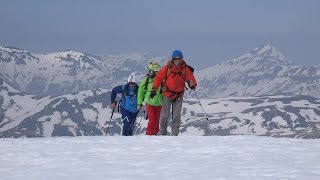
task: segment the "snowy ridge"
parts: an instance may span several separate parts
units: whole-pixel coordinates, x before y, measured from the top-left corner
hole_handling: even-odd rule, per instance
[[[134,70],[142,73],[146,72],[145,67],[153,58],[143,54],[136,53],[120,55],[98,56],[91,55],[87,53],[76,52],[69,50],[46,54],[33,54],[26,51],[1,47],[0,56],[0,77],[1,77],[14,87],[29,94],[36,95],[60,95],[98,88],[110,88],[117,84],[124,81]],[[159,62],[162,59],[156,58]]]
[[[198,77],[200,96],[205,97],[217,97],[240,96],[255,96],[278,95],[308,95],[320,97],[320,87],[319,83],[320,73],[320,69],[316,67],[302,67],[294,65],[292,62],[288,61],[286,57],[270,45],[264,45],[248,53],[233,59],[197,72],[196,77]]]
[[[262,57],[266,58],[267,57],[272,60],[272,59],[277,61],[274,62],[281,64],[286,65],[293,65],[293,63],[287,59],[284,55],[273,46],[269,44],[265,44],[257,48],[250,52],[250,54],[255,56],[256,57]],[[244,57],[240,57],[241,60]]]
[[[148,56],[144,54],[138,54],[98,56],[72,51],[68,51],[46,54],[34,54],[20,49],[0,47],[0,103],[1,107],[0,120],[0,137],[32,137],[104,135],[108,124],[111,111],[109,107],[110,101],[110,88],[125,83],[128,75],[134,71],[138,72],[141,79],[145,76],[145,68],[148,63],[155,59],[163,64],[167,60]],[[320,114],[319,110],[320,76],[320,71],[318,67],[300,67],[293,64],[271,45],[263,45],[246,54],[209,68],[196,72],[196,76],[199,85],[196,91],[202,97],[201,101],[209,118],[207,122],[196,99],[187,96],[183,105],[181,135],[236,135],[240,134],[279,137],[306,138],[319,138],[319,126]],[[108,135],[121,135],[121,121],[119,113],[115,113]],[[143,134],[147,125],[147,121],[143,120],[143,113],[138,117],[137,134]]]
[[[206,120],[197,99],[185,97],[182,113],[182,122],[180,130],[181,136],[207,136],[218,135],[222,136],[231,135],[250,135],[299,138],[320,138],[320,110],[320,101],[310,96],[268,96],[264,97],[235,97],[212,99],[200,99],[209,120]],[[37,97],[10,92],[1,87],[0,96],[1,113],[0,118],[0,137],[40,137],[63,136],[88,136],[105,135],[106,129],[110,121],[111,111],[110,106],[110,90],[104,89],[99,89],[84,91],[76,93],[53,97],[46,96],[42,97]],[[122,124],[120,114],[116,112],[112,118],[108,135],[121,135]],[[145,115],[142,110],[137,119],[136,131],[136,135],[144,135],[148,121],[144,120]]]
[[[28,51],[14,47],[12,47],[0,46],[0,50],[1,52],[16,53],[28,53]]]
[[[22,92],[14,88],[7,83],[0,77],[0,84],[1,90],[2,90],[13,93],[20,93]]]
[[[166,63],[166,58],[153,57],[146,54],[135,53],[118,55],[112,55],[96,56],[85,53],[76,52],[68,50],[66,51],[47,54],[33,54],[26,51],[1,47],[0,56],[0,75],[4,80],[17,89],[32,95],[60,95],[98,88],[109,89],[118,84],[125,82],[131,72],[137,72],[142,75],[146,73],[145,67],[149,62],[154,60],[158,61],[162,64]],[[196,76],[199,85],[197,89],[201,97],[255,96],[288,95],[292,96],[299,95],[310,95],[320,98],[320,70],[319,66],[313,67],[304,67],[296,66],[272,45],[267,44],[256,48],[250,52],[235,58],[200,71],[196,71]]]

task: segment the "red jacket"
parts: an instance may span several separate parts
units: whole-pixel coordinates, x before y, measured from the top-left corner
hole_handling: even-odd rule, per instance
[[[194,76],[190,69],[189,69],[184,61],[182,62],[181,66],[176,66],[171,60],[158,72],[154,80],[153,89],[158,89],[162,84],[162,91],[163,95],[172,98],[170,99],[175,99],[183,95],[186,81],[193,81],[195,88],[197,84]]]

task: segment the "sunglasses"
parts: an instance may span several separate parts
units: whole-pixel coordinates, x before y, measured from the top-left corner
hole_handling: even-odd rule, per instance
[[[150,71],[147,72],[152,73],[157,73],[157,71],[148,70]]]
[[[174,60],[181,60],[183,58],[171,58]]]

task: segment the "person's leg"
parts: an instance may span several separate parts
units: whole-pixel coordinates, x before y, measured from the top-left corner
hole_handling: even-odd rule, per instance
[[[173,102],[172,107],[172,134],[173,136],[177,136],[179,133],[181,121],[181,113],[183,97],[180,97],[178,98]]]
[[[163,96],[163,103],[160,115],[160,132],[159,130],[160,135],[165,135],[167,134],[167,130],[168,118],[170,114],[170,108],[172,103],[171,99],[165,96]]]
[[[149,121],[148,119],[148,124],[146,132],[146,135],[157,135],[155,134],[158,132],[154,133],[155,129],[155,125],[159,126],[159,124],[154,124],[156,123],[155,120],[155,110],[154,106],[148,105],[147,108],[148,117]]]
[[[130,127],[131,123],[130,122],[130,112],[126,110],[122,109],[121,108],[122,120],[123,124],[122,135],[124,136],[128,136],[128,134]]]
[[[129,123],[130,125],[128,129],[127,136],[131,136],[133,135],[133,131],[136,125],[135,123],[138,112],[134,113],[129,112]]]
[[[154,106],[155,121],[155,126],[154,124],[155,130],[155,136],[159,131],[159,123],[160,115],[162,107],[163,106]]]
[[[148,105],[147,108],[148,115],[149,119],[147,128],[146,135],[157,135],[157,134],[159,131],[159,121],[161,110],[161,106],[154,106]]]

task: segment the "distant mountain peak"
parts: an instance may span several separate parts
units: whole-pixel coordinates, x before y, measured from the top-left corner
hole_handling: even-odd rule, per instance
[[[14,47],[4,46],[0,46],[0,51],[11,52],[18,52],[27,53],[28,51],[18,48]]]
[[[265,44],[260,46],[247,53],[237,57],[228,61],[227,60],[227,64],[232,65],[236,64],[240,64],[245,65],[243,64],[258,63],[262,63],[266,61],[273,62],[279,65],[291,65],[295,64],[293,63],[286,58],[278,49],[270,44]]]
[[[276,56],[278,55],[285,56],[273,46],[270,44],[265,44],[260,46],[259,46],[253,50],[252,49],[251,54],[267,55],[271,55]]]
[[[273,45],[269,44],[264,44],[259,46],[256,48],[256,49],[268,51],[271,50],[276,50],[276,49]]]
[[[293,64],[292,62],[288,60],[286,56],[284,56],[282,52],[281,52],[275,47],[270,44],[266,44],[259,46],[250,52],[251,55],[257,56],[265,58],[270,58],[276,60],[285,64]]]
[[[84,54],[81,52],[79,52],[71,50],[65,50],[59,53],[72,54]]]
[[[60,53],[61,54],[73,55],[76,56],[74,55],[78,56],[85,55],[81,52],[78,52],[70,50],[67,50]]]
[[[65,51],[53,53],[49,53],[52,55],[58,58],[68,58],[79,59],[84,56],[85,56],[85,54],[80,52],[76,52],[71,50],[65,50]]]

